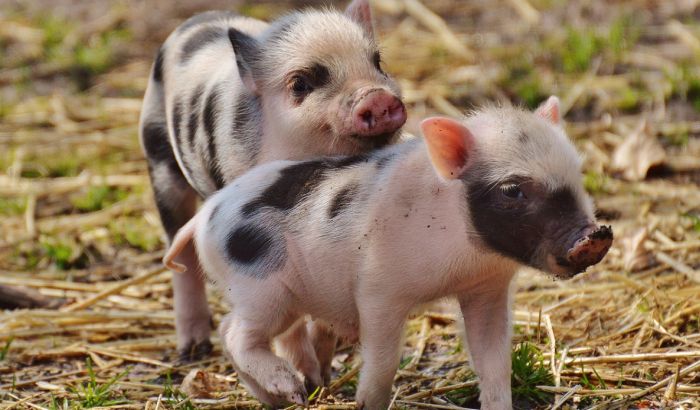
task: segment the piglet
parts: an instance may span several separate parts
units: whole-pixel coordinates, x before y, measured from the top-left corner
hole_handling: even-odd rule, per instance
[[[324,158],[301,162],[279,161],[256,167],[207,200],[199,213],[179,232],[163,262],[177,270],[175,255],[193,239],[203,267],[234,308],[221,322],[220,332],[224,347],[238,373],[253,395],[267,404],[305,403],[307,392],[297,370],[308,380],[318,380],[320,369],[309,340],[297,340],[296,366],[274,354],[269,343],[277,336],[294,332],[307,315],[324,323],[340,336],[359,340],[363,362],[356,396],[359,409],[387,409],[399,357],[399,345],[406,317],[415,306],[443,297],[456,297],[461,306],[472,363],[480,381],[482,409],[511,409],[510,372],[511,331],[509,287],[516,271],[525,264],[560,278],[570,278],[602,260],[614,239],[610,227],[596,225],[592,202],[581,184],[580,158],[560,124],[558,99],[552,97],[533,113],[508,106],[482,109],[462,121],[445,118],[428,118],[421,123],[423,137],[365,155]]]
[[[301,160],[324,155],[346,155],[363,153],[396,141],[407,117],[397,84],[383,69],[368,0],[353,0],[343,13],[329,8],[292,12],[270,23],[224,11],[211,11],[194,16],[179,26],[160,48],[155,59],[141,114],[140,137],[147,160],[156,204],[161,221],[169,239],[195,214],[199,198],[207,197],[255,165],[273,160],[288,159]],[[178,348],[184,360],[201,356],[209,351],[210,314],[194,251],[187,248],[178,260],[189,267],[188,274],[175,276],[173,280]]]

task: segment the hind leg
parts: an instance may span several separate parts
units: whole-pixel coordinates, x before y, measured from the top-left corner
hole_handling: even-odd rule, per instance
[[[144,121],[142,125],[141,136],[146,153],[155,200],[162,224],[170,242],[180,228],[192,218],[196,212],[198,196],[190,186],[180,170],[169,142],[165,123],[157,121]],[[211,328],[211,316],[205,292],[205,284],[194,247],[190,243],[175,260],[186,267],[187,271],[183,273],[174,273],[172,278],[176,322],[177,344],[181,359],[193,359],[208,354],[211,350],[209,339]]]
[[[223,346],[227,356],[232,362],[240,378],[244,383],[251,394],[261,401],[272,406],[283,406],[289,403],[305,405],[307,396],[306,390],[302,382],[296,374],[295,369],[285,360],[275,355],[270,348],[271,339],[277,334],[285,330],[295,319],[286,315],[277,315],[274,310],[257,309],[247,311],[242,305],[237,305],[234,312],[227,314],[220,327],[220,334]],[[265,315],[266,310],[271,315]]]
[[[308,321],[307,328],[311,341],[313,345],[320,368],[322,382],[324,386],[328,386],[331,378],[332,362],[335,352],[336,344],[338,339],[335,333],[326,325],[318,321]]]
[[[305,383],[309,392],[313,391],[317,386],[321,386],[323,382],[321,375],[321,370],[314,347],[308,333],[306,325],[306,319],[302,318],[294,324],[282,335],[277,338],[275,345],[277,353],[291,362],[293,366],[303,374],[305,378]]]

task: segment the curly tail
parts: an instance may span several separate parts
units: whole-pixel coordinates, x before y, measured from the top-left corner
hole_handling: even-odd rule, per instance
[[[164,265],[176,272],[182,273],[186,271],[187,267],[181,263],[175,262],[175,259],[190,242],[193,241],[195,232],[197,225],[197,215],[196,215],[186,223],[183,227],[179,229],[171,243],[170,246],[163,259]]]

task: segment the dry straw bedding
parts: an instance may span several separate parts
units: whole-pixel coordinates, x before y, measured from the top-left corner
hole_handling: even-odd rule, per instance
[[[455,115],[487,101],[509,99],[530,104],[551,92],[561,95],[570,133],[585,156],[586,186],[594,194],[601,218],[615,229],[617,241],[605,261],[572,281],[560,282],[527,270],[520,274],[515,295],[515,343],[527,341],[542,351],[542,364],[552,375],[551,383],[538,389],[551,394],[541,408],[700,407],[700,153],[699,76],[700,29],[691,17],[699,12],[691,2],[572,2],[509,0],[494,6],[477,2],[376,0],[374,4],[387,68],[400,79],[411,114],[407,129],[414,132],[416,120],[434,112]],[[28,289],[51,303],[50,307],[0,312],[0,360],[0,408],[61,408],[66,398],[69,406],[88,405],[82,385],[102,386],[118,375],[107,395],[115,408],[246,408],[259,406],[240,385],[214,339],[215,352],[206,360],[182,364],[175,362],[171,278],[158,264],[162,253],[159,227],[136,134],[141,94],[145,87],[151,51],[181,17],[156,0],[153,21],[135,4],[97,5],[54,10],[91,23],[73,25],[53,47],[63,54],[84,42],[98,48],[106,33],[123,29],[131,34],[108,45],[120,59],[97,69],[86,56],[75,52],[83,67],[93,69],[86,92],[75,91],[71,60],[44,58],[49,30],[61,31],[40,19],[41,1],[23,13],[0,13],[0,48],[7,59],[0,66],[0,286]],[[437,305],[410,320],[392,402],[396,408],[455,408],[456,399],[476,386],[459,339],[459,319],[448,306]],[[313,408],[350,408],[359,359],[348,346],[336,356],[333,385],[315,394]],[[241,7],[254,15],[274,14],[287,7],[283,2]],[[210,298],[217,322],[227,309],[213,293]],[[182,15],[209,5],[196,3]],[[172,25],[155,30],[156,19]],[[619,22],[624,42],[613,34]]]

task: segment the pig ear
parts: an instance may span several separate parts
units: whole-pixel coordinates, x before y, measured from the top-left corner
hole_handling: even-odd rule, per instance
[[[428,148],[429,155],[433,166],[440,176],[447,180],[454,179],[460,177],[466,169],[474,146],[474,138],[472,133],[461,123],[453,119],[442,117],[432,117],[421,122],[421,129]]]
[[[362,27],[369,37],[374,38],[374,31],[372,23],[372,18],[369,0],[353,0],[347,7],[344,14]]]
[[[551,96],[536,109],[535,114],[547,120],[554,125],[559,126],[561,125],[560,106],[560,102],[557,96]]]
[[[258,90],[255,79],[253,75],[254,70],[253,67],[259,55],[259,44],[257,40],[242,32],[233,28],[229,28],[228,35],[234,51],[239,74],[244,84],[252,93],[257,94]]]

